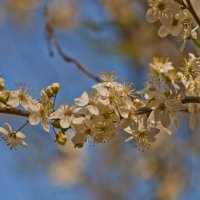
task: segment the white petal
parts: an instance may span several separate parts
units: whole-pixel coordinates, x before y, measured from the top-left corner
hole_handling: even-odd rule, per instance
[[[166,25],[162,25],[159,29],[158,31],[158,35],[162,38],[166,37],[170,32],[169,29],[170,31],[170,27]]]
[[[74,100],[76,105],[80,106],[84,106],[88,104],[89,100],[89,98],[87,92],[83,92],[83,93],[80,98],[75,98],[75,100]]]
[[[171,28],[171,32],[172,36],[179,36],[181,33],[183,28],[182,24],[180,24],[176,26]]]
[[[62,128],[68,128],[70,126],[71,122],[71,118],[68,116],[65,117],[60,120],[60,124]]]
[[[157,21],[159,17],[157,11],[155,14],[155,11],[154,13],[152,9],[148,9],[148,10],[146,14],[146,19],[149,23],[153,23]]]
[[[4,123],[4,127],[7,131],[9,133],[13,132],[11,127],[9,123]]]
[[[133,138],[133,136],[128,137],[126,140],[125,138],[125,142],[128,142],[132,140]]]
[[[58,110],[50,114],[49,119],[59,119],[62,115]]]
[[[15,107],[19,106],[20,102],[20,100],[18,96],[18,94],[20,93],[11,91],[10,94],[10,96],[7,102],[8,106],[9,104],[10,106],[15,108]]]
[[[36,125],[40,122],[40,118],[41,118],[39,113],[37,112],[31,112],[29,115],[29,123],[32,125]]]
[[[23,140],[22,143],[20,145],[24,147],[28,147],[27,142],[26,144]]]
[[[132,120],[128,119],[125,119],[125,118],[121,120],[119,124],[120,128],[125,129],[130,126],[130,121]]]
[[[42,118],[41,123],[43,128],[46,132],[50,132],[50,127],[49,122],[46,118]]]
[[[129,112],[126,106],[124,106],[119,108],[118,109],[118,110],[121,116],[125,118],[128,118],[129,114]]]
[[[39,104],[36,100],[32,99],[28,102],[28,109],[29,109],[33,111],[39,111],[40,107],[40,102]]]
[[[17,137],[22,139],[26,137],[26,135],[20,132],[17,132],[16,135]]]
[[[170,125],[171,121],[169,113],[170,112],[164,111],[163,112],[160,116],[161,116],[161,123],[165,128],[166,126],[166,128]]]
[[[84,117],[74,118],[76,117],[72,118],[72,122],[75,124],[82,124],[84,120]]]
[[[2,133],[6,135],[8,135],[9,134],[7,130],[1,127],[0,128],[0,133]]]
[[[99,86],[101,87],[97,87],[95,88],[97,92],[101,95],[105,97],[109,96],[109,92],[108,89],[104,88],[106,87]]]
[[[99,111],[97,107],[93,105],[88,105],[88,110],[91,114],[95,115],[99,115]]]

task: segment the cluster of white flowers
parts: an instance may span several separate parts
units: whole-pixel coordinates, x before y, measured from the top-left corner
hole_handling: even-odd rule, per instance
[[[148,22],[153,23],[157,21],[158,19],[162,24],[158,30],[158,34],[161,38],[165,37],[170,34],[173,36],[176,36],[179,40],[183,40],[183,43],[180,49],[181,49],[182,52],[185,47],[187,40],[197,40],[197,31],[196,31],[199,27],[192,28],[192,16],[189,10],[186,5],[182,1],[168,0],[148,0],[149,4],[149,8],[146,14],[146,18]]]
[[[90,92],[85,92],[78,98],[74,98],[74,104],[70,105],[62,104],[55,110],[55,102],[57,94],[60,89],[59,83],[54,83],[41,91],[40,99],[36,100],[30,96],[28,89],[21,87],[13,91],[4,90],[4,80],[0,78],[0,109],[7,108],[16,108],[20,106],[24,108],[24,110],[29,112],[27,124],[35,125],[41,123],[43,128],[46,132],[50,132],[50,125],[52,125],[55,136],[55,142],[61,145],[65,144],[67,140],[67,130],[73,130],[74,135],[71,140],[75,147],[81,148],[85,143],[90,142],[95,144],[109,141],[115,136],[120,133],[125,133],[130,136],[125,141],[131,141],[140,147],[149,147],[151,143],[156,140],[156,135],[162,130],[171,135],[170,125],[172,121],[178,127],[177,116],[177,112],[188,110],[190,114],[190,127],[194,129],[199,106],[197,103],[183,104],[189,102],[183,102],[184,97],[189,96],[199,97],[200,85],[200,59],[190,53],[188,59],[186,59],[182,67],[175,68],[167,58],[154,58],[149,65],[149,74],[144,89],[137,91],[133,88],[133,83],[120,83],[116,81],[117,77],[115,72],[107,72],[101,73],[101,78],[102,82],[95,84]],[[24,125],[17,131],[13,131],[9,124],[5,124],[5,128],[0,128],[1,139],[13,149],[18,145],[28,146],[23,140],[25,135],[19,132]]]
[[[184,60],[183,66],[174,67],[171,61],[167,58],[153,58],[149,66],[149,71],[144,90],[136,91],[132,83],[121,83],[117,82],[117,76],[115,72],[102,72],[100,78],[102,81],[94,85],[89,93],[84,91],[79,98],[75,98],[73,104],[62,104],[56,110],[56,98],[60,88],[60,83],[54,83],[41,91],[39,100],[34,99],[30,94],[28,87],[21,85],[15,90],[11,91],[5,90],[5,83],[4,79],[0,77],[0,113],[7,113],[28,116],[28,121],[14,132],[9,123],[5,123],[0,129],[0,139],[12,149],[20,145],[27,148],[27,144],[23,141],[26,136],[20,132],[27,124],[36,125],[40,123],[46,132],[50,132],[51,125],[55,136],[55,142],[61,145],[65,145],[68,139],[68,130],[72,130],[74,134],[71,140],[74,146],[79,148],[83,147],[85,143],[90,142],[95,144],[109,141],[118,134],[124,133],[129,136],[124,140],[133,142],[140,148],[149,147],[151,143],[156,141],[156,137],[161,131],[171,134],[171,129],[172,121],[177,128],[178,126],[177,113],[182,111],[190,113],[190,118],[189,122],[191,129],[195,128],[198,113],[200,109],[200,68],[200,58],[189,52],[188,58]],[[187,40],[193,40],[194,43],[200,43],[197,39],[197,27],[193,28],[192,19],[192,12],[183,1],[175,0],[148,0],[149,4],[149,8],[146,15],[147,20],[151,23],[155,22],[159,20],[162,24],[158,31],[159,36],[162,38],[170,34],[184,41],[181,50],[183,50]]]
[[[159,58],[154,58],[152,63],[149,64],[150,68],[150,76],[154,81],[157,87],[158,87],[157,83],[159,82],[161,87],[160,89],[156,89],[157,93],[150,92],[153,99],[156,94],[158,96],[162,90],[163,95],[158,98],[160,102],[166,102],[161,98],[164,97],[170,98],[171,104],[179,110],[183,110],[187,109],[183,106],[180,98],[189,97],[193,96],[198,98],[200,94],[200,58],[195,57],[195,54],[189,53],[188,59],[185,60],[181,67],[177,68],[173,67],[172,63],[167,60],[169,59]],[[187,108],[190,113],[191,113],[190,118],[190,128],[194,130],[196,124],[197,114],[200,108],[198,103],[190,102]],[[162,65],[166,69],[164,70],[162,69]],[[173,98],[177,98],[175,102]],[[172,107],[171,110],[175,110]],[[155,94],[153,97],[152,94]],[[177,112],[172,112],[175,113]]]
[[[32,96],[31,98],[28,88],[22,85],[20,85],[17,90],[9,91],[4,89],[4,79],[0,78],[0,109],[6,108],[9,109],[9,108],[14,109],[18,107],[20,107],[24,108],[24,110],[30,112],[28,122],[32,125],[37,125],[40,121],[45,131],[49,132],[50,131],[49,120],[49,114],[53,112],[54,110],[54,103],[52,99],[54,98],[55,100],[58,91],[60,90],[60,85],[57,83],[55,83],[50,86],[46,89],[41,91],[41,97],[39,101],[35,100]],[[18,131],[13,131],[9,124],[7,123],[6,123],[4,128],[0,128],[0,136],[3,141],[12,149],[12,148],[16,148],[17,145],[27,146],[27,144],[23,141],[21,140],[25,138],[25,135]]]

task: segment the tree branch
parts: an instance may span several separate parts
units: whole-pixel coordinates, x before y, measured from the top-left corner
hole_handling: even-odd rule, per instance
[[[193,4],[189,1],[191,0],[186,0],[188,7],[189,10],[192,14],[196,21],[199,26],[200,26],[200,19],[192,5]]]
[[[28,117],[30,113],[27,111],[22,110],[14,108],[0,108],[0,113],[6,114],[15,115],[21,116]],[[181,100],[182,104],[193,103],[200,103],[200,97],[190,96],[188,96],[186,97]],[[146,107],[142,107],[144,108],[140,108],[137,110],[135,112],[136,115],[146,114],[150,114],[152,110],[153,109]],[[186,109],[184,109],[179,111],[183,112],[188,112],[188,110]]]
[[[182,105],[183,104],[192,103],[200,103],[200,97],[192,96],[187,96],[181,100]],[[140,108],[137,110],[135,112],[136,115],[146,114],[150,114],[152,110],[153,109],[146,107],[142,107],[144,108]],[[188,109],[182,109],[179,111],[184,112],[189,112]]]
[[[91,72],[84,66],[78,61],[75,59],[65,54],[59,44],[55,35],[49,18],[47,6],[46,8],[45,6],[44,10],[44,14],[46,21],[46,25],[45,29],[48,36],[52,43],[55,47],[57,51],[64,61],[75,64],[77,68],[89,77],[96,81],[97,82],[101,82],[101,79],[97,76],[96,76]]]
[[[14,115],[22,116],[27,117],[29,116],[29,112],[27,111],[22,110],[14,108],[0,108],[0,113]]]

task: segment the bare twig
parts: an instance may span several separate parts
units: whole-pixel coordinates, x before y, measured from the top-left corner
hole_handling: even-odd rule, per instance
[[[186,0],[188,7],[189,10],[195,19],[198,25],[200,26],[200,19],[195,10],[193,7],[193,6],[190,0]]]
[[[102,80],[97,76],[96,76],[91,72],[84,66],[78,61],[75,59],[65,54],[59,44],[55,35],[49,18],[47,6],[46,8],[45,6],[44,11],[44,15],[46,19],[46,25],[45,29],[49,38],[50,39],[52,43],[55,47],[57,51],[64,61],[75,64],[77,68],[89,77],[96,81],[96,82],[100,82]]]

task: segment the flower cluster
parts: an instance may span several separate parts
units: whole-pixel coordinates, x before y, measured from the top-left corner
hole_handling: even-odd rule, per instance
[[[5,128],[0,128],[1,138],[8,145],[14,149],[17,145],[28,146],[23,140],[26,136],[19,131],[28,123],[35,125],[41,123],[43,128],[46,132],[50,132],[50,125],[52,125],[55,136],[55,140],[58,144],[63,145],[67,142],[68,138],[67,136],[68,130],[73,130],[74,135],[71,140],[75,147],[82,148],[86,142],[91,142],[95,144],[109,141],[118,134],[125,133],[130,136],[125,141],[131,141],[141,148],[149,147],[151,143],[156,141],[156,136],[162,131],[171,134],[171,127],[172,121],[178,127],[177,114],[180,111],[188,111],[190,114],[190,127],[194,129],[199,106],[197,103],[186,101],[185,97],[192,96],[198,98],[200,89],[200,59],[190,53],[188,59],[185,59],[183,66],[178,68],[173,66],[172,62],[166,58],[154,58],[149,65],[149,73],[144,90],[136,91],[132,83],[120,83],[116,81],[117,77],[116,72],[102,72],[100,77],[102,81],[93,86],[90,92],[84,91],[79,98],[75,98],[73,104],[62,104],[55,110],[56,97],[60,88],[59,83],[54,83],[41,91],[39,100],[34,99],[30,94],[27,88],[21,87],[12,91],[8,91],[4,89],[4,81],[1,77],[0,82],[1,89],[0,94],[0,109],[15,109],[20,106],[26,111],[28,111],[28,122],[17,131],[13,131],[9,124],[5,124]]]
[[[183,43],[180,49],[182,52],[185,47],[187,40],[197,40],[197,32],[196,30],[200,27],[196,26],[194,29],[192,26],[192,16],[189,10],[186,5],[182,1],[168,0],[148,0],[149,4],[149,8],[146,14],[146,18],[148,22],[153,23],[159,20],[162,24],[158,30],[158,34],[161,38],[165,37],[170,34],[171,35],[176,37],[180,40],[183,40]]]

